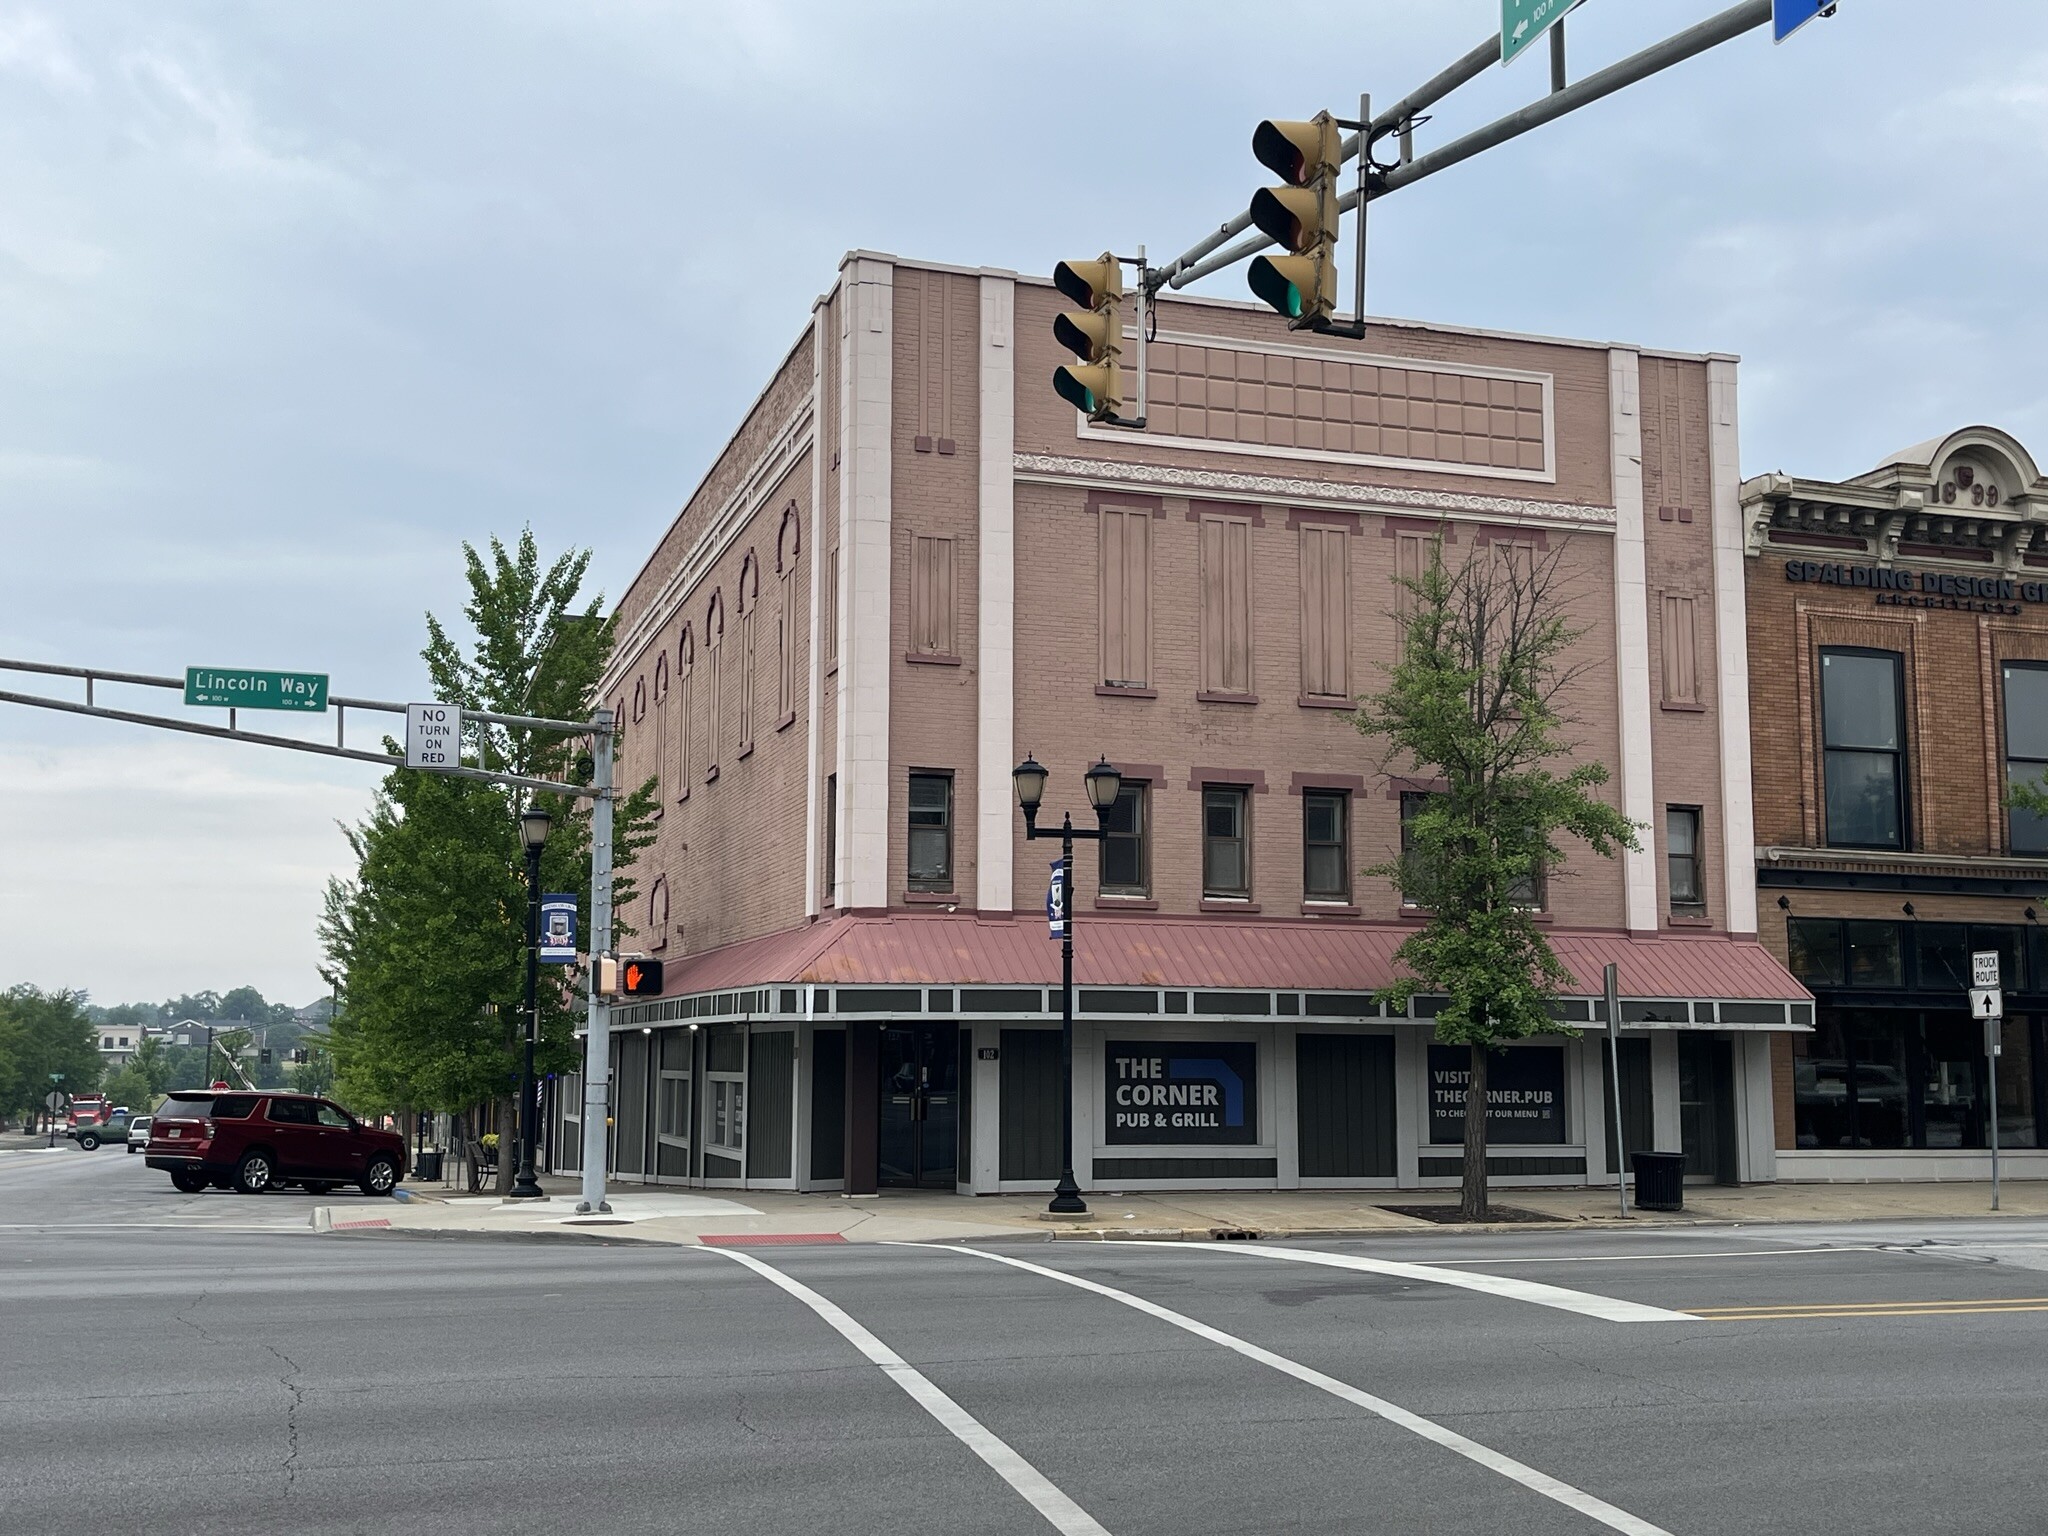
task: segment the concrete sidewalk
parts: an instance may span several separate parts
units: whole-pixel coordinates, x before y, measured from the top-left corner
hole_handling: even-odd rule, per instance
[[[598,1236],[674,1244],[798,1241],[952,1241],[990,1238],[1196,1240],[1383,1234],[1426,1231],[1544,1230],[1527,1220],[1479,1227],[1445,1226],[1384,1208],[1455,1203],[1443,1193],[1406,1191],[1295,1191],[1090,1194],[1085,1218],[1050,1218],[1042,1195],[975,1197],[936,1192],[896,1191],[865,1197],[766,1191],[704,1191],[628,1186],[613,1189],[610,1214],[577,1215],[575,1181],[544,1177],[547,1200],[522,1202],[407,1185],[409,1199],[369,1211],[360,1206],[316,1209],[313,1225],[321,1231],[397,1231],[436,1234]],[[1992,1217],[1988,1183],[1688,1186],[1684,1212],[1619,1215],[1615,1193],[1594,1189],[1497,1191],[1494,1203],[1549,1218],[1560,1227],[1634,1227]],[[2048,1181],[2005,1185],[2001,1216],[2048,1217]]]

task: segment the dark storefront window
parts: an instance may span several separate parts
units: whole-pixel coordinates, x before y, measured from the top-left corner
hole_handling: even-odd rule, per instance
[[[1971,953],[1988,950],[1999,953],[2002,985],[2009,994],[2048,988],[2048,936],[2013,925],[1924,923],[1794,917],[1787,921],[1789,970],[1812,989],[1848,988],[1936,994],[1960,1007],[1969,984]],[[2030,951],[2037,957],[2033,965],[2027,964]]]
[[[2005,725],[2008,782],[2048,789],[2048,664],[2007,663],[2004,667]],[[2015,854],[2048,854],[2048,818],[2036,812],[2014,809],[2009,814],[2011,849]]]
[[[1904,752],[1901,657],[1896,653],[1829,648],[1821,653],[1823,735],[1828,845],[1899,849],[1905,847]]]
[[[1795,976],[1810,987],[1842,985],[1843,980],[1842,934],[1840,921],[1835,919],[1795,919],[1788,920],[1788,941],[1789,967]]]
[[[1897,989],[1905,985],[1900,925],[1890,922],[1848,921],[1843,924],[1847,982],[1848,986]]]

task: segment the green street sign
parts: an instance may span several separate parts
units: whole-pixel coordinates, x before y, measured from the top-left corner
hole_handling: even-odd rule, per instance
[[[327,710],[328,675],[235,668],[194,667],[186,669],[184,700],[187,706],[202,706],[320,712]]]
[[[1582,0],[1501,0],[1501,59],[1503,66],[1509,63],[1579,4]]]

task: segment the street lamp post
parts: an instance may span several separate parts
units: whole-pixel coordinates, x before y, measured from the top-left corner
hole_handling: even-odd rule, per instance
[[[509,1196],[514,1199],[542,1198],[535,1171],[536,1120],[534,1102],[534,1060],[539,1030],[537,992],[541,899],[540,860],[552,824],[548,811],[531,803],[519,819],[526,860],[527,894],[525,1001],[526,1023],[523,1067],[520,1086],[519,1165]]]
[[[1047,1210],[1060,1214],[1085,1214],[1088,1208],[1081,1197],[1074,1174],[1073,1127],[1073,937],[1075,922],[1073,846],[1076,839],[1099,841],[1106,839],[1108,816],[1121,790],[1121,773],[1104,758],[1084,774],[1084,784],[1099,821],[1096,829],[1074,828],[1070,813],[1063,814],[1060,832],[1040,831],[1035,823],[1048,774],[1029,754],[1013,771],[1013,781],[1026,824],[1027,841],[1059,835],[1062,845],[1063,892],[1061,1069],[1062,1176]]]

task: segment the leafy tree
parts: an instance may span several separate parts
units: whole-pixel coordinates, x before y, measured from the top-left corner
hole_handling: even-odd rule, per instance
[[[336,1087],[357,1108],[460,1110],[510,1094],[516,1082],[526,906],[524,856],[517,823],[525,794],[477,780],[399,769],[388,775],[366,819],[345,830],[358,866],[353,879],[330,881],[322,927],[329,980],[340,990],[342,1007],[330,1026]],[[579,603],[589,552],[569,552],[544,567],[530,529],[511,550],[494,538],[484,554],[465,543],[467,644],[429,614],[425,659],[435,696],[470,711],[587,719],[614,639],[601,594]],[[468,764],[558,780],[587,779],[583,740],[468,721],[462,756]],[[546,889],[580,892],[588,935],[588,826],[582,801],[542,792],[538,797],[555,819],[540,865]],[[543,968],[539,1070],[573,1070],[575,1000],[554,968]],[[652,781],[617,801],[613,861],[623,870],[652,838]],[[614,895],[622,910],[633,896],[631,881],[620,877]]]
[[[2048,818],[2048,780],[2021,780],[2010,783],[2007,803],[2012,809]]]
[[[87,1013],[85,993],[63,990],[45,992],[24,984],[0,993],[0,1116],[30,1116],[40,1110],[45,1096],[55,1085],[71,1095],[97,1090],[106,1064],[98,1052],[96,1033]],[[63,1073],[61,1084],[52,1085],[51,1073]]]
[[[1561,549],[1540,557],[1514,546],[1480,546],[1455,570],[1445,568],[1440,540],[1423,574],[1401,582],[1407,601],[1402,655],[1387,671],[1385,687],[1361,701],[1358,728],[1385,741],[1389,765],[1445,784],[1406,825],[1410,848],[1402,858],[1366,872],[1388,878],[1429,918],[1396,952],[1411,974],[1381,995],[1402,1010],[1417,991],[1445,994],[1436,1022],[1436,1039],[1469,1046],[1461,1217],[1481,1221],[1486,1216],[1487,1074],[1489,1048],[1542,1033],[1566,1034],[1551,1006],[1569,977],[1535,921],[1533,891],[1562,860],[1561,837],[1575,837],[1603,858],[1638,845],[1636,829],[1619,810],[1596,797],[1609,772],[1597,761],[1556,768],[1570,753],[1563,697],[1585,669],[1569,657],[1580,635],[1562,615]]]

